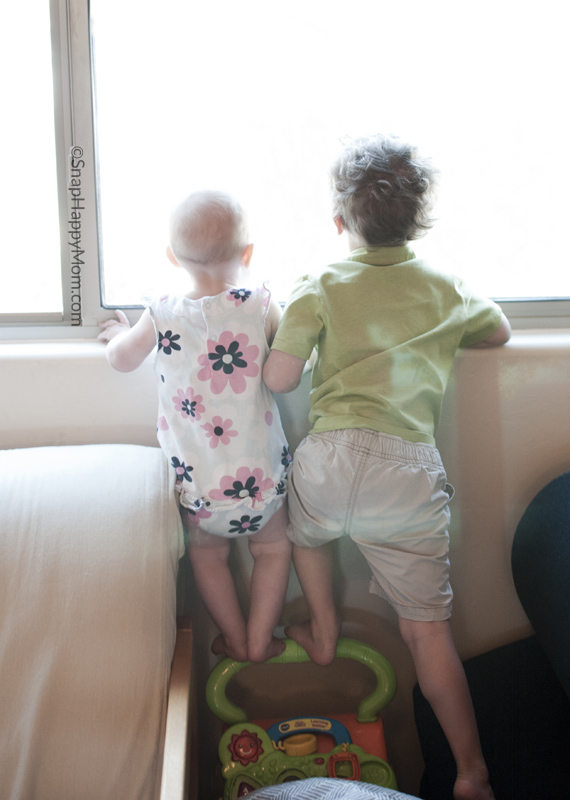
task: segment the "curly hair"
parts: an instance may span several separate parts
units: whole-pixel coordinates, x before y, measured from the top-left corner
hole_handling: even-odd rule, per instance
[[[193,193],[180,203],[171,215],[170,224],[170,245],[175,256],[178,260],[206,265],[220,263],[239,255],[248,242],[247,218],[244,211],[235,198],[225,192],[202,190]]]
[[[430,216],[437,171],[429,159],[418,156],[415,147],[395,137],[378,134],[353,140],[338,158],[331,169],[334,216],[340,216],[347,231],[357,235],[370,246],[398,246],[425,235],[435,221]]]

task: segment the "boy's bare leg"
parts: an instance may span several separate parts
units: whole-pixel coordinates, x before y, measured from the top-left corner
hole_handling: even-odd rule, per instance
[[[493,800],[494,796],[488,781],[488,772],[482,753],[472,701],[465,674],[454,644],[449,621],[422,622],[399,618],[400,631],[411,652],[415,664],[419,685],[440,723],[449,743],[457,765],[457,777],[454,789],[454,800]]]
[[[246,625],[240,606],[228,562],[230,547],[229,540],[192,527],[190,531],[190,544],[188,550],[197,587],[207,609],[220,632],[212,644],[212,651],[216,654],[224,654],[239,662],[248,661],[247,648]]]
[[[293,546],[293,560],[296,572],[309,608],[310,620],[304,623],[289,625],[284,632],[301,645],[315,664],[328,665],[334,660],[340,628],[340,620],[334,603],[332,573],[332,543],[313,548]]]
[[[249,548],[254,560],[251,582],[251,593],[250,610],[247,626],[247,645],[248,659],[254,662],[262,662],[281,654],[284,648],[284,642],[274,636],[274,630],[278,622],[285,601],[291,565],[291,545],[286,534],[288,518],[286,502],[284,503],[259,532],[250,536],[248,540]]]

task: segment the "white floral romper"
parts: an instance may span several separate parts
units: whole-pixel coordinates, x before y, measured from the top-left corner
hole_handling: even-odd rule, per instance
[[[198,300],[168,296],[147,303],[157,332],[158,347],[154,362],[159,398],[158,441],[176,473],[181,506],[188,512],[188,520],[207,532],[227,537],[256,533],[284,502],[287,470],[291,459],[274,397],[262,381],[262,367],[269,351],[264,328],[270,295],[266,287],[251,290],[239,289]]]

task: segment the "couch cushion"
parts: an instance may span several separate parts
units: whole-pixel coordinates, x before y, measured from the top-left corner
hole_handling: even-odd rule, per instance
[[[85,445],[0,451],[0,694],[2,698],[0,722],[0,753],[2,796],[14,800],[104,800],[154,798],[160,779],[160,744],[163,733],[167,685],[175,637],[175,588],[178,559],[182,553],[182,530],[172,488],[173,476],[159,448],[130,445]]]

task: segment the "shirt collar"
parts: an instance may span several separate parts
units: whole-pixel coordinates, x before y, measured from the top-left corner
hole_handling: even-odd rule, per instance
[[[375,266],[390,266],[412,260],[416,258],[414,251],[408,243],[404,245],[393,247],[363,247],[352,251],[346,260],[369,264]]]

